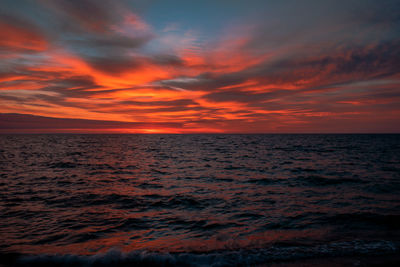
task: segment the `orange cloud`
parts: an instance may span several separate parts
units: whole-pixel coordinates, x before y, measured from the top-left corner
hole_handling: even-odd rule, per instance
[[[12,24],[6,21],[0,21],[0,47],[9,51],[44,51],[48,46],[48,44],[41,34],[34,29],[25,27],[23,26],[28,26],[28,24],[24,24],[20,25],[16,24],[17,23]]]

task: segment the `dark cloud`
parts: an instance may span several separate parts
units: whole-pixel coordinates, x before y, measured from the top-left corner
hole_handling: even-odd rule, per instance
[[[93,77],[86,75],[82,75],[84,76],[70,76],[70,77],[59,80],[55,80],[55,82],[59,84],[63,84],[67,87],[73,89],[95,89],[101,87],[94,81]]]
[[[183,67],[184,65],[183,61],[179,57],[171,55],[166,55],[142,56],[135,56],[125,55],[122,52],[116,55],[102,56],[85,56],[84,59],[91,67],[102,72],[115,75],[131,71],[135,71],[140,69],[145,68],[150,65],[170,67]]]
[[[379,75],[380,78],[398,73],[400,69],[400,37],[399,39],[391,42],[384,43],[380,43],[372,47],[365,47],[357,49],[354,49],[344,54],[344,56],[333,59],[336,68],[335,69],[334,74],[355,74],[371,76]]]
[[[121,107],[116,107],[114,106],[111,108],[112,112],[121,112],[125,114],[144,115],[150,114],[157,115],[159,114],[157,113],[168,113],[170,114],[165,116],[173,117],[177,117],[172,113],[177,112],[181,112],[190,111],[192,116],[193,112],[198,112],[211,111],[212,109],[205,108],[200,106],[195,107],[177,106],[169,107],[147,108],[130,108],[129,106]],[[181,119],[187,116],[184,115],[179,115],[180,119]]]
[[[280,96],[284,92],[280,91],[271,93],[258,93],[246,92],[235,90],[224,90],[222,91],[210,93],[203,97],[207,99],[216,102],[229,102],[231,101],[236,102],[251,103],[263,101],[278,97],[278,93]]]
[[[350,75],[352,80],[359,80],[372,79],[378,76],[381,78],[397,73],[400,66],[400,39],[389,42],[380,43],[373,45],[334,50],[327,51],[323,54],[316,52],[317,56],[304,57],[300,50],[298,56],[292,58],[284,59],[270,65],[258,66],[251,70],[246,70],[259,79],[264,81],[279,82],[285,83],[285,81],[296,82],[300,80],[318,78],[320,83],[326,82],[333,83],[337,83],[349,79]]]
[[[90,66],[96,69],[106,73],[113,74],[120,74],[127,71],[131,71],[139,68],[143,66],[144,62],[140,60],[133,58],[128,58],[122,57],[118,58],[116,57],[112,58],[106,57],[89,57],[91,58],[86,58],[86,62],[90,64]]]
[[[113,35],[92,36],[88,36],[84,39],[76,39],[68,40],[69,44],[79,47],[84,47],[94,49],[104,50],[105,53],[110,49],[114,50],[125,49],[132,49],[139,48],[146,44],[152,37],[150,34],[142,36],[134,37],[130,37],[124,36],[117,34],[111,34]],[[115,53],[115,51],[112,52]]]
[[[60,15],[65,16],[64,22],[76,23],[76,25],[82,28],[86,31],[88,30],[96,32],[105,32],[110,30],[110,26],[113,25],[122,19],[117,11],[120,7],[118,2],[110,0],[104,0],[100,1],[92,0],[81,0],[77,1],[65,0],[39,0],[48,7],[56,11]]]
[[[0,130],[18,130],[41,129],[66,129],[64,130],[72,129],[100,129],[133,128],[131,129],[150,127],[180,127],[183,125],[179,123],[157,123],[135,122],[104,121],[100,120],[73,119],[55,118],[22,114],[14,114],[0,113]]]
[[[273,51],[284,49],[293,56],[289,50],[299,46],[312,47],[321,43],[325,47],[331,47],[340,46],[344,47],[357,45],[365,45],[375,40],[391,40],[398,37],[398,33],[400,29],[400,18],[398,10],[400,5],[398,0],[377,1],[373,0],[355,1],[347,1],[327,0],[323,1],[315,0],[311,0],[306,3],[302,3],[294,0],[289,0],[282,3],[273,3],[259,8],[258,15],[248,19],[253,22],[254,28],[253,37],[246,45],[245,49],[258,52]],[[269,23],[265,23],[266,17]]]
[[[75,75],[63,72],[51,71],[35,71],[28,68],[19,67],[14,70],[10,70],[0,73],[0,80],[4,79],[7,81],[0,82],[0,86],[10,86],[12,85],[18,89],[18,86],[27,82],[34,83],[42,91],[46,91],[58,93],[64,96],[77,97],[87,96],[95,93],[93,92],[87,91],[91,89],[99,89],[103,88],[102,86],[97,84],[93,77],[88,75]]]
[[[225,98],[232,100],[236,97],[239,102],[242,96],[246,102],[252,98],[257,99],[257,95],[235,91],[218,90],[218,88],[237,85],[250,80],[254,82],[254,86],[260,87],[273,85],[276,86],[276,90],[284,90],[288,84],[297,86],[303,90],[313,90],[320,89],[324,87],[342,85],[351,82],[364,81],[378,78],[382,79],[398,74],[400,69],[400,39],[389,42],[380,43],[363,47],[355,47],[343,49],[326,51],[322,55],[320,50],[315,53],[319,56],[309,55],[299,50],[297,56],[289,58],[285,58],[273,61],[266,61],[256,65],[237,72],[233,72],[220,75],[216,74],[206,73],[198,76],[194,79],[179,79],[168,81],[163,81],[162,84],[175,87],[191,90],[215,91],[208,96],[216,100]],[[243,85],[240,89],[246,89]],[[268,97],[269,93],[264,96]]]
[[[175,55],[165,54],[159,54],[151,57],[151,61],[153,64],[165,66],[184,66],[185,64],[183,60],[179,57]]]
[[[126,69],[134,68],[139,60],[129,55],[133,50],[141,48],[154,38],[153,34],[145,29],[138,32],[127,34],[120,31],[121,24],[125,21],[125,16],[129,10],[125,8],[125,1],[116,1],[106,0],[102,1],[88,0],[77,1],[63,0],[40,0],[32,2],[23,1],[22,8],[11,1],[7,1],[5,12],[13,15],[6,15],[0,12],[0,51],[22,51],[26,52],[43,51],[49,47],[62,47],[80,57],[99,70],[113,74]],[[153,61],[162,65],[169,60],[172,64],[176,64],[177,59],[156,56]],[[28,13],[24,13],[23,9],[38,16],[34,17]],[[135,16],[131,18],[134,24]]]
[[[117,104],[126,105],[145,106],[168,106],[166,107],[177,106],[185,107],[190,106],[196,106],[200,105],[196,102],[190,99],[178,99],[180,100],[162,101],[121,101]]]
[[[39,52],[45,50],[47,47],[47,41],[45,36],[39,28],[26,19],[6,14],[0,11],[0,53],[8,53],[13,52],[26,53]]]
[[[248,75],[246,74],[247,70],[243,71],[220,75],[206,72],[199,75],[195,77],[190,77],[184,76],[176,78],[178,79],[160,81],[160,85],[161,84],[168,87],[173,87],[182,88],[188,90],[213,91],[221,87],[239,84],[243,82],[247,79]]]

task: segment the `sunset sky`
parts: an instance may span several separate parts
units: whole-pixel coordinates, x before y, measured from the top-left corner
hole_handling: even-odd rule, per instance
[[[344,1],[212,0],[193,1],[161,0],[156,1],[100,0],[1,0],[0,5],[0,133],[51,133],[56,132],[79,133],[319,133],[400,132],[400,1],[348,0]]]

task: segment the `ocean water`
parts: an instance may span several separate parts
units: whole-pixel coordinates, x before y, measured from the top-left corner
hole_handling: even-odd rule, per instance
[[[379,255],[399,252],[400,240],[400,135],[148,135],[54,135],[0,135],[0,260],[7,264],[13,254],[12,264],[29,266],[40,265],[124,265],[137,264],[148,265],[222,266],[249,265],[313,257],[363,255]]]

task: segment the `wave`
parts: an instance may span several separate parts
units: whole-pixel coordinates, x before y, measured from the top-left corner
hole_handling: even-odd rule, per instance
[[[22,256],[16,257],[13,262],[9,261],[2,264],[17,266],[191,266],[195,267],[208,266],[244,266],[269,263],[273,262],[297,260],[310,258],[329,257],[362,256],[361,255],[375,256],[398,253],[399,244],[389,241],[382,240],[378,241],[368,241],[357,240],[353,241],[329,243],[315,246],[298,246],[288,245],[274,246],[267,249],[245,249],[233,251],[216,251],[205,253],[186,252],[174,253],[165,253],[145,251],[134,251],[126,253],[111,248],[108,252],[89,256],[77,255],[47,255],[49,254]]]
[[[316,175],[311,175],[307,176],[298,176],[296,180],[300,181],[301,183],[305,185],[318,186],[326,186],[343,184],[348,183],[363,183],[365,182],[360,179],[354,178],[337,178],[327,177]]]

